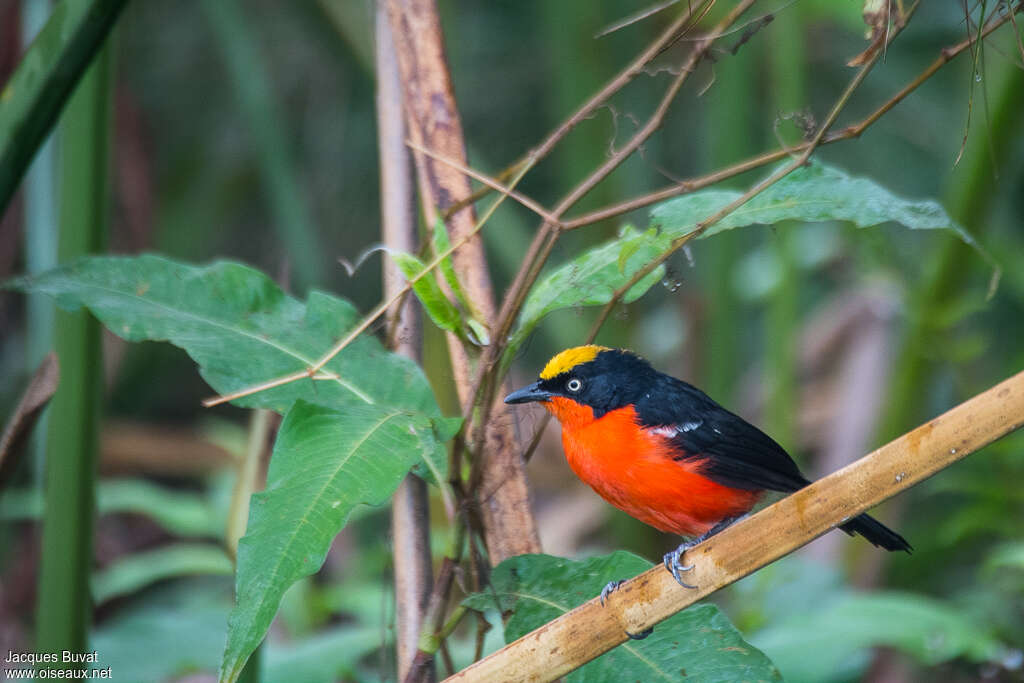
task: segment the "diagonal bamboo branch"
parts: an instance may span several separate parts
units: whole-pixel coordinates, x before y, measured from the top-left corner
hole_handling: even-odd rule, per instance
[[[804,545],[824,533],[1024,425],[1024,372],[1019,373],[868,455],[725,530],[688,552],[685,560],[695,568],[687,575],[699,588],[683,589],[661,565],[625,582],[609,599],[604,608],[597,597],[530,633],[446,680],[450,682],[537,682],[554,680],[626,641],[626,632],[639,633],[690,605]]]

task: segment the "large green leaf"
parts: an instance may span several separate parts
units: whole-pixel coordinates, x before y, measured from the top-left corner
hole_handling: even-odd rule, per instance
[[[715,605],[702,604],[688,609],[659,624],[645,640],[627,642],[568,675],[565,679],[571,683],[592,683],[628,681],[777,681],[782,679],[770,660],[756,648],[747,643]],[[505,640],[510,642],[596,596],[609,581],[630,577],[652,567],[650,563],[630,553],[620,551],[607,556],[575,561],[544,555],[524,555],[510,558],[497,567],[492,576],[492,590],[466,598],[466,605],[479,610],[498,608],[512,614],[505,625]]]
[[[626,225],[619,237],[593,248],[549,273],[532,288],[523,306],[505,358],[511,358],[544,316],[555,310],[608,303],[614,291],[626,285],[638,270],[669,248],[671,243],[741,196],[741,192],[724,190],[704,190],[663,202],[652,209],[652,228],[641,233]],[[991,258],[977,245],[971,236],[934,201],[917,201],[901,198],[869,179],[853,177],[841,170],[818,162],[813,162],[794,171],[713,225],[700,236],[705,237],[738,227],[787,221],[817,222],[828,221],[850,222],[861,228],[895,222],[911,229],[942,229],[951,231],[991,262]],[[628,303],[645,294],[665,273],[660,266],[638,283],[627,294],[623,302]]]
[[[753,635],[750,640],[770,655],[790,683],[805,681],[817,683],[847,680],[850,673],[846,663],[855,661],[858,654],[873,646],[889,646],[910,654],[924,664],[933,665],[960,657],[981,662],[993,660],[1005,650],[984,626],[947,604],[922,596],[893,592],[871,594],[844,593],[837,598],[774,623]]]
[[[898,223],[909,229],[943,229],[952,231],[966,243],[976,246],[973,239],[937,202],[929,200],[917,201],[901,198],[869,179],[854,177],[837,168],[816,161],[794,171],[717,222],[701,235],[705,237],[730,229],[755,224],[772,224],[789,220],[808,222],[839,221],[850,222],[862,229],[892,222]],[[741,196],[741,192],[721,190],[705,190],[666,201],[651,209],[653,224],[674,238],[692,230],[696,225]]]
[[[601,305],[610,301],[614,292],[625,285],[645,264],[667,249],[670,240],[654,230],[639,232],[631,226],[624,226],[618,237],[591,249],[569,262],[557,268],[536,283],[525,301],[506,356],[511,357],[544,316],[556,310],[585,306]],[[624,302],[629,303],[637,299],[663,277],[664,271],[660,266],[640,281],[625,294]]]
[[[152,255],[133,257],[91,257],[37,276],[22,278],[13,284],[20,289],[52,295],[64,309],[87,306],[112,332],[130,341],[165,340],[186,350],[199,365],[200,373],[215,390],[224,394],[307,368],[358,322],[357,310],[347,302],[322,292],[312,292],[305,304],[284,293],[269,277],[254,269],[233,262],[218,262],[203,268]],[[377,339],[363,334],[327,364],[323,371],[334,374],[334,379],[303,379],[237,400],[241,406],[270,408],[282,414],[298,399],[334,408],[366,404],[407,409],[437,415],[438,409],[424,375],[413,361],[385,351]]]
[[[269,468],[266,491],[253,495],[246,535],[239,541],[235,607],[229,622],[228,638],[220,679],[234,682],[254,648],[261,642],[275,614],[285,590],[302,577],[316,572],[322,565],[332,540],[344,525],[353,508],[360,503],[378,505],[388,501],[404,475],[417,461],[426,463],[439,479],[444,479],[445,454],[435,436],[431,419],[401,410],[368,405],[353,406],[340,413],[299,400],[285,418],[279,432]]]

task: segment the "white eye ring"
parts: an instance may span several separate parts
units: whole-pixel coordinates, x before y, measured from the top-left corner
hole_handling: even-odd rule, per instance
[[[578,392],[582,387],[582,382],[577,378],[572,378],[567,382],[566,386],[569,391],[574,392]]]

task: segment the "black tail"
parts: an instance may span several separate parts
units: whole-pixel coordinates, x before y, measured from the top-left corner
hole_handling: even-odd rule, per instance
[[[866,514],[862,514],[838,528],[851,535],[859,534],[874,545],[889,551],[903,550],[910,553],[912,549],[909,543],[900,535]]]

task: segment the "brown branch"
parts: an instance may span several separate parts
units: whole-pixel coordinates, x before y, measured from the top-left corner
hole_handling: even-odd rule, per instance
[[[492,189],[496,190],[513,199],[549,222],[560,226],[562,222],[536,201],[506,186],[496,179],[475,170],[459,161],[425,148],[412,141],[406,143],[415,150],[433,159],[440,161],[465,174],[477,180]]]
[[[602,309],[590,332],[590,339],[594,339],[615,306],[634,286],[657,268],[678,250],[707,231],[713,225],[758,195],[807,162],[826,134],[882,54],[884,50],[876,50],[866,61],[833,106],[829,114],[812,140],[802,147],[802,153],[790,163],[756,184],[743,194],[707,218],[696,224],[693,230],[673,240],[668,248],[633,274],[626,283],[615,291],[609,301]],[[907,21],[913,15],[920,3],[919,0],[905,13]],[[902,31],[898,29],[889,35],[890,43]]]
[[[561,232],[558,226],[545,221],[537,232],[503,301],[492,336],[492,343],[486,348],[474,382],[474,404],[467,408],[467,416],[479,400],[484,421],[489,421],[487,407],[492,403],[495,392],[494,382],[499,359],[505,348],[505,340],[529,290],[539,274]],[[661,125],[673,101],[689,75],[706,56],[716,40],[725,33],[756,0],[742,0],[714,27],[710,34],[697,42],[664,94],[653,114],[628,142],[570,192],[552,212],[558,219],[644,144]],[[678,31],[665,31],[630,68],[638,71],[679,38]],[[714,3],[707,3],[696,8],[690,7],[676,23],[683,26],[703,18]],[[618,90],[605,87],[582,108],[596,107],[597,96],[607,92],[608,96]],[[611,82],[624,84],[629,80],[624,76],[632,72],[628,69]],[[537,154],[546,153],[547,148],[542,145]]]
[[[696,43],[688,58],[670,84],[652,115],[624,146],[616,151],[598,168],[568,193],[552,212],[555,216],[560,217],[580,200],[646,142],[653,133],[660,128],[673,101],[688,77],[708,53],[717,38],[724,34],[756,0],[741,0],[715,27],[709,35]],[[541,226],[519,271],[516,275],[503,302],[494,331],[494,342],[488,347],[480,369],[486,373],[493,367],[504,348],[504,342],[527,293],[538,275],[554,244],[553,235],[557,236],[556,226],[547,223]],[[687,12],[688,21],[692,12]],[[710,9],[710,4],[703,11]]]
[[[465,145],[451,81],[444,53],[442,29],[434,0],[388,0],[386,6],[396,45],[410,139],[417,145],[465,165]],[[506,407],[495,408],[499,415],[482,426],[484,446],[478,453],[482,462],[484,485],[494,492],[482,505],[482,515],[491,562],[496,563],[513,555],[539,551],[540,547],[536,526],[529,508],[528,492],[521,458],[512,428],[511,416],[503,414]],[[415,156],[422,202],[431,226],[435,208],[442,210],[450,206],[454,198],[470,194],[471,186],[465,173],[418,152]],[[482,243],[477,236],[452,256],[455,268],[471,300],[487,324],[494,321],[493,296]],[[448,343],[459,396],[465,406],[471,402],[472,368],[466,349],[457,337],[449,334]],[[453,242],[471,236],[477,229],[472,211],[462,211],[450,220]]]
[[[581,122],[590,117],[613,96],[640,74],[659,55],[676,41],[710,10],[716,0],[705,0],[697,6],[696,13],[693,7],[689,7],[656,38],[647,48],[572,114],[552,131],[539,145],[497,175],[496,180],[502,182],[513,176],[527,164],[533,165],[546,156]],[[488,190],[482,190],[468,196],[449,207],[446,218],[476,201],[487,194]]]
[[[853,517],[929,477],[967,455],[1024,425],[1024,372],[1021,372],[849,465],[723,531],[686,553],[686,562],[695,566],[687,575],[698,589],[683,589],[661,565],[625,582],[602,607],[597,597],[532,632],[446,680],[451,682],[490,681],[552,681],[626,641],[626,633],[640,633],[705,597],[789,553]]]
[[[0,437],[0,490],[4,487],[17,467],[27,449],[29,438],[41,414],[57,391],[60,373],[57,355],[51,351],[44,358],[30,379],[6,425]]]
[[[390,249],[407,253],[415,253],[417,231],[414,187],[409,156],[404,144],[405,134],[401,85],[393,40],[385,9],[378,3],[375,20],[377,88],[378,147],[380,165],[382,242]],[[402,681],[413,667],[432,584],[432,569],[429,528],[428,494],[425,481],[409,473],[392,497],[391,520],[395,590],[395,621],[397,677]],[[419,360],[422,341],[417,313],[409,297],[402,297],[390,312],[388,346],[399,354]],[[403,289],[406,280],[395,264],[386,259],[383,265],[384,295],[390,298]],[[433,668],[429,664],[424,667],[422,680],[432,680]]]
[[[694,192],[703,188],[780,160],[792,154],[804,151],[810,143],[806,142],[787,149],[779,149],[756,156],[710,174],[681,182],[632,199],[586,213],[575,218],[564,220],[564,229],[572,230],[615,217],[678,196]],[[858,137],[868,128],[908,96],[946,64],[965,51],[979,38],[974,34],[960,43],[943,49],[939,57],[915,78],[863,120],[838,131],[826,135],[818,145],[825,145]],[[1014,9],[1002,17],[991,20],[981,34],[982,39],[1012,19],[1014,15],[1024,9],[1024,3],[1018,3]]]

